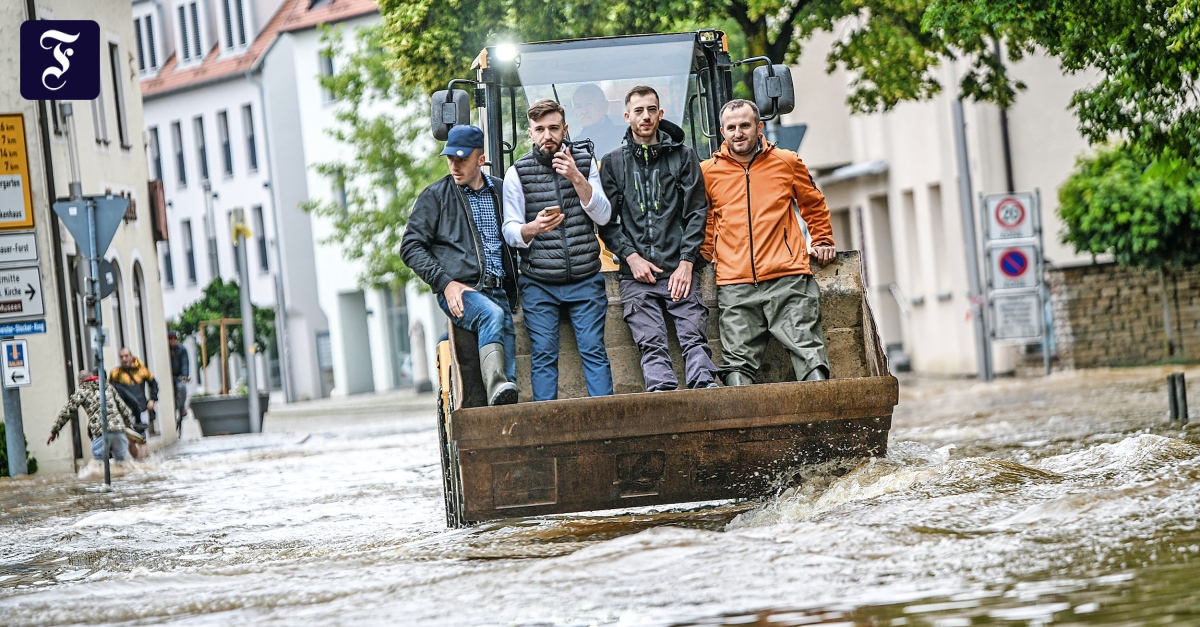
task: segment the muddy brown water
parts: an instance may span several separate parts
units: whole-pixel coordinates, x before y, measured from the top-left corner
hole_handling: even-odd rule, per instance
[[[1200,625],[1200,437],[1166,422],[1165,367],[1060,373],[1048,379],[1011,379],[985,385],[963,380],[903,379],[888,458],[804,469],[804,482],[762,501],[693,505],[501,522],[462,530],[446,530],[432,411],[389,413],[366,409],[325,416],[267,420],[267,434],[186,440],[174,449],[115,471],[113,489],[105,490],[97,466],[74,475],[0,480],[0,625],[140,624],[622,625]],[[1200,390],[1200,370],[1191,369],[1192,390]]]

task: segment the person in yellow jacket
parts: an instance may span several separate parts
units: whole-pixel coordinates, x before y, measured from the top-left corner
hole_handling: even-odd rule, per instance
[[[122,347],[119,352],[120,366],[113,368],[108,379],[121,398],[132,412],[135,419],[133,428],[145,437],[150,422],[149,412],[154,412],[158,400],[159,392],[158,382],[146,366],[126,347]]]
[[[747,385],[753,383],[769,338],[773,336],[790,352],[797,381],[828,379],[829,366],[821,330],[819,290],[812,275],[807,247],[800,220],[805,222],[812,239],[811,253],[822,266],[835,259],[835,251],[828,206],[798,154],[771,144],[762,136],[763,126],[757,106],[748,100],[731,100],[720,111],[723,145],[712,157],[701,164],[710,214],[701,255],[715,264],[723,358],[720,374],[727,385]]]

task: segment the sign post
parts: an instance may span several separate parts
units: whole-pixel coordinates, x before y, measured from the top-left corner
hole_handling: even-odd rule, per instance
[[[28,473],[27,460],[19,387],[30,385],[27,342],[23,340],[5,340],[0,345],[3,355],[0,365],[3,365],[3,383],[2,388],[6,433],[6,448],[9,476],[14,477]]]
[[[37,265],[36,237],[33,232],[8,233],[0,232],[0,265],[6,266],[12,263],[33,262],[32,266],[0,269],[0,328],[1,338],[15,335],[7,329],[9,320],[43,316],[40,271]],[[0,114],[0,231],[15,229],[31,229],[34,225],[31,185],[23,114]],[[14,476],[28,473],[22,411],[19,391],[6,376],[4,385],[0,386],[3,403],[9,476]],[[24,370],[19,375],[26,381],[18,385],[28,385],[27,348],[21,343],[21,360],[13,360],[5,349],[3,364],[25,363]],[[9,375],[7,366],[3,374]],[[11,343],[4,342],[6,349]]]
[[[985,248],[989,262],[987,266],[989,300],[991,305],[990,334],[994,340],[1011,343],[1026,344],[1041,341],[1046,375],[1050,373],[1049,325],[1045,321],[1044,311],[1047,298],[1045,291],[1041,233],[1040,193],[1036,192],[984,195],[981,204],[986,231]]]

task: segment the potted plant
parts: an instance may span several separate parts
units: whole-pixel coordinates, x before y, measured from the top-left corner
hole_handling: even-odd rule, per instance
[[[239,287],[235,281],[224,282],[219,276],[206,287],[201,298],[187,307],[172,328],[182,337],[191,337],[201,349],[197,358],[198,371],[202,374],[203,391],[192,396],[190,403],[191,412],[198,421],[204,436],[244,433],[252,433],[248,390],[244,381],[234,382],[230,374],[229,355],[240,355],[246,367],[251,367],[251,362],[244,357],[241,321],[237,316],[239,311]],[[254,306],[255,351],[259,353],[272,343],[274,334],[273,310]],[[259,401],[259,425],[267,410],[270,395],[261,389],[258,393]],[[220,380],[204,375],[211,359],[219,356]]]

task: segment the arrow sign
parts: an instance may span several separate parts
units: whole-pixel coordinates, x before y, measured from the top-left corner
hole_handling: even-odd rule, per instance
[[[60,201],[53,204],[54,211],[63,222],[72,236],[83,249],[90,252],[89,257],[102,256],[109,246],[122,219],[129,206],[130,199],[116,196],[85,196],[83,199]],[[99,247],[98,251],[91,251],[92,238],[88,225],[88,202],[95,203],[96,240]]]
[[[37,292],[35,288],[31,284],[27,283],[27,290],[23,293],[28,294],[31,301]]]
[[[0,345],[0,366],[2,366],[3,385],[8,388],[29,386],[31,382],[29,372],[28,346],[26,340],[5,340]]]
[[[10,378],[13,383],[24,380],[25,375],[14,370]]]

